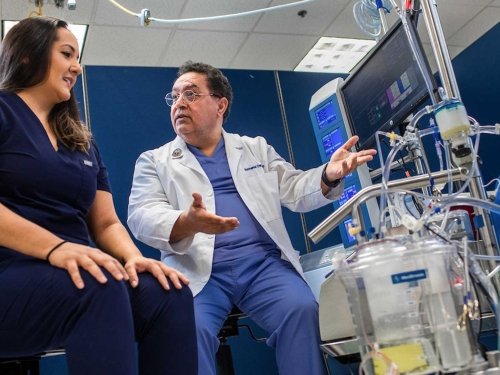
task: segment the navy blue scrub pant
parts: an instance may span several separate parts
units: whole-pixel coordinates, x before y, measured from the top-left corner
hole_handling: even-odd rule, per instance
[[[262,252],[233,260],[213,264],[212,272],[209,280],[200,293],[195,296],[195,311],[198,340],[199,375],[216,375],[215,358],[219,343],[217,335],[233,304],[237,306],[268,333],[267,344],[276,349],[276,357],[279,373],[285,375],[326,375],[326,369],[321,352],[320,343],[318,305],[310,288],[289,262],[282,259],[279,251]]]
[[[117,281],[107,273],[108,283],[101,284],[85,271],[81,271],[86,287],[82,290],[78,290],[65,270],[54,267],[44,261],[24,256],[14,256],[0,259],[0,357],[13,357],[30,355],[42,351],[61,347],[66,350],[69,373],[73,375],[130,375],[139,373],[145,375],[180,374],[197,374],[197,352],[192,293],[186,285],[179,291],[172,286],[171,291],[165,291],[152,275],[141,273],[138,287],[132,289],[127,282]]]

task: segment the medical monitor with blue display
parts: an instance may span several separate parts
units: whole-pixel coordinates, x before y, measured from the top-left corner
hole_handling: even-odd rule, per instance
[[[351,135],[347,126],[345,125],[337,95],[338,90],[341,86],[343,81],[340,77],[327,83],[316,91],[312,97],[309,108],[309,112],[315,136],[316,141],[322,162],[325,163],[329,161],[333,153],[345,143]],[[364,187],[371,185],[368,169],[366,165],[360,165],[357,170],[344,177],[344,189],[343,193],[339,199],[333,202],[334,209],[337,209],[344,204],[352,197]],[[356,239],[349,232],[349,225],[352,221],[351,217],[347,217],[339,228],[344,247],[348,248],[356,244]],[[378,208],[373,206],[372,202],[368,202],[366,207],[362,207],[364,221],[368,226],[378,215]]]
[[[375,137],[376,131],[391,131],[401,124],[410,115],[415,112],[418,106],[430,97],[426,81],[432,83],[434,93],[437,88],[417,34],[412,22],[408,20],[408,29],[416,43],[417,51],[422,58],[424,69],[421,70],[413,53],[403,23],[399,20],[383,37],[364,59],[359,63],[339,89],[339,95],[345,110],[346,121],[350,127],[352,133],[359,136],[358,149],[373,147],[376,142]]]

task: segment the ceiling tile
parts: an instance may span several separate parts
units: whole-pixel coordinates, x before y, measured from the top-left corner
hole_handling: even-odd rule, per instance
[[[249,69],[256,69],[279,70],[291,71],[299,63],[309,50],[317,41],[317,37],[268,34],[262,34],[252,33],[241,49],[241,50],[231,64],[230,68]]]
[[[87,43],[83,52],[83,64],[144,66],[177,65],[190,56],[195,59],[207,61],[220,67],[258,69],[273,69],[292,70],[321,36],[330,36],[369,39],[355,22],[351,7],[359,0],[315,0],[300,6],[226,20],[168,24],[153,21],[150,26],[141,27],[139,18],[128,14],[115,6],[108,0],[77,0],[76,10],[55,7],[54,0],[44,0],[43,14],[64,19],[70,22],[90,24]],[[439,13],[451,55],[472,43],[499,20],[500,0],[438,0]],[[163,19],[212,16],[252,10],[289,3],[293,0],[139,0],[117,0],[119,4],[135,13],[140,13],[141,9],[149,9],[152,17]],[[0,13],[3,19],[22,19],[38,9],[32,0],[0,0]],[[392,25],[398,17],[393,10],[388,16],[388,24]],[[309,12],[301,19],[297,14],[301,7]],[[427,41],[424,21],[419,23],[426,35],[420,35]]]
[[[339,14],[350,0],[317,0],[306,4],[282,9],[265,13],[256,26],[255,31],[267,33],[280,33],[310,35],[320,35],[331,23]],[[271,2],[271,6],[280,5],[284,3],[290,3],[290,0],[280,0]],[[308,11],[304,18],[297,14],[302,10]]]
[[[484,7],[489,5],[490,4],[492,0],[441,0],[437,1],[437,6],[438,6],[440,10],[444,10],[447,11],[452,8],[459,7],[457,6],[469,5],[473,4],[476,6],[480,6]]]
[[[201,31],[177,30],[172,37],[166,54],[162,59],[162,66],[173,66],[177,67],[187,60],[200,61],[222,68],[228,67],[231,60],[237,52],[247,36],[245,33],[236,33],[209,31]]]
[[[141,0],[140,2],[136,0],[118,0],[118,3],[132,12],[137,14],[141,13],[142,9],[150,9],[151,17],[163,19],[177,19],[182,9],[183,1],[149,0]],[[112,25],[135,26],[140,26],[140,19],[125,12],[108,1],[99,0],[94,22],[99,25]],[[152,21],[148,27],[151,28],[170,28],[174,26]]]
[[[438,14],[442,29],[446,40],[450,42],[450,39],[461,27],[469,22],[483,10],[484,6],[470,5],[460,5],[462,6],[450,7],[438,7]],[[419,20],[419,34],[423,42],[428,42],[429,38],[423,17],[422,15]],[[464,47],[467,45],[462,44],[458,44]]]
[[[469,22],[466,24],[449,39],[448,42],[453,45],[466,47],[473,43],[495,25],[499,23],[500,17],[500,7],[487,7],[482,11]]]
[[[265,8],[270,0],[234,0],[230,1],[212,0],[191,0],[187,2],[182,14],[181,18],[194,18],[214,16],[227,15],[255,10]],[[178,27],[184,29],[195,29],[216,30],[220,31],[224,30],[231,31],[251,31],[254,27],[256,23],[263,14],[258,14],[246,16],[241,16],[233,18],[210,21],[200,21],[188,23],[179,23]]]
[[[94,26],[88,35],[83,55],[83,64],[92,65],[142,66],[157,66],[163,47],[170,34],[169,30],[146,28],[133,28],[129,27],[125,28],[118,27]]]

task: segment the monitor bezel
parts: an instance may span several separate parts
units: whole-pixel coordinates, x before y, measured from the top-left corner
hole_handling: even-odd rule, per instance
[[[384,47],[394,34],[404,27],[402,20],[398,19],[395,23],[368,54],[359,62],[344,81],[338,88],[337,93],[339,100],[340,112],[341,112],[345,123],[351,136],[356,134],[356,127],[347,106],[344,93],[344,89],[349,87],[349,84],[359,76],[360,72],[362,72],[377,53],[380,50]],[[398,114],[399,118],[393,119],[393,122],[387,121],[379,128],[375,130],[368,138],[359,140],[355,146],[357,150],[365,149],[368,147],[374,147],[375,143],[376,131],[392,131],[410,115],[424,102],[432,96],[430,95],[427,86],[416,102],[404,111],[402,111],[407,105],[397,111],[405,114]],[[432,86],[432,95],[436,96],[438,91],[438,85],[433,75],[421,41],[415,26],[412,21],[408,18],[408,28],[416,45],[417,53],[419,53],[424,66],[424,71],[419,70],[422,75],[426,75]]]

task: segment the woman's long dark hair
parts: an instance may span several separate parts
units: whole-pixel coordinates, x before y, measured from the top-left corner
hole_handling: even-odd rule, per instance
[[[0,46],[0,90],[18,92],[41,83],[47,79],[50,65],[52,46],[57,39],[57,30],[68,26],[65,21],[49,17],[35,17],[22,20],[7,33]],[[87,128],[81,121],[76,100],[72,88],[70,100],[55,105],[49,114],[49,124],[61,143],[73,150],[87,151],[90,146],[91,134]]]

